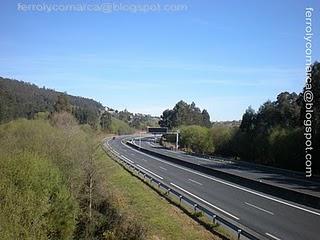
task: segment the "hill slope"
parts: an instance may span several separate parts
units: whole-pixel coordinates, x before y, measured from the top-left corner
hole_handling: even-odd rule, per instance
[[[36,113],[41,112],[54,112],[54,105],[57,100],[59,95],[64,94],[66,95],[72,107],[74,114],[81,123],[88,123],[92,125],[97,124],[100,112],[105,110],[102,104],[94,100],[82,97],[74,96],[70,95],[50,89],[40,88],[34,84],[0,77],[0,123],[6,122],[18,118],[33,118]]]

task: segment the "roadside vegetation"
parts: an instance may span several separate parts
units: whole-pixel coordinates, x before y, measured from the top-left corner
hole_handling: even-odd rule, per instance
[[[208,240],[221,239],[218,235],[214,235],[185,214],[183,211],[169,203],[161,196],[140,180],[134,177],[126,171],[118,164],[107,156],[103,156],[102,160],[104,172],[106,176],[108,189],[114,194],[116,205],[126,213],[126,215],[131,216],[144,226],[146,231],[146,239],[156,240],[161,239],[179,240],[181,239],[190,240],[199,239]]]
[[[172,110],[165,110],[161,116],[160,125],[175,130],[180,129],[180,147],[186,151],[201,154],[218,155],[246,161],[300,171],[305,171],[305,141],[304,130],[309,131],[309,135],[312,135],[313,149],[313,156],[319,156],[320,142],[320,63],[316,62],[313,66],[312,71],[312,90],[314,95],[313,108],[312,129],[309,122],[304,122],[306,113],[305,103],[303,99],[304,88],[300,94],[283,92],[278,95],[275,101],[266,101],[256,112],[249,106],[243,115],[241,123],[238,125],[210,124],[204,123],[204,118],[201,118],[201,111],[193,103],[190,105],[182,101],[178,102]],[[175,144],[175,135],[167,135],[160,141],[164,144],[167,142]],[[319,161],[313,160],[312,170],[314,174],[320,174],[320,166]]]
[[[0,126],[0,150],[1,156],[0,167],[1,171],[0,196],[1,201],[0,210],[0,234],[2,239],[144,239],[145,233],[144,227],[134,220],[129,218],[116,207],[112,199],[112,195],[106,186],[106,176],[101,170],[99,159],[103,153],[99,151],[100,143],[91,127],[87,125],[80,126],[71,114],[63,111],[52,115],[49,120],[33,120],[19,119]]]
[[[0,234],[2,239],[104,239],[108,240],[123,239],[219,239],[153,192],[146,186],[129,175],[108,157],[100,146],[101,139],[108,134],[129,134],[139,129],[144,129],[148,126],[157,126],[158,119],[144,114],[133,114],[127,111],[104,110],[101,104],[89,99],[69,95],[22,82],[1,78],[0,85],[0,153],[1,157],[0,166]],[[186,221],[190,226],[185,226]]]
[[[104,239],[108,240],[123,239],[214,239],[220,239],[191,219],[180,210],[170,204],[138,180],[134,178],[107,156],[100,146],[100,140],[97,136],[98,132],[88,125],[79,125],[74,117],[68,112],[63,111],[54,113],[47,119],[43,119],[42,113],[35,120],[19,119],[0,125],[0,151],[1,155],[0,168],[0,201],[0,234],[2,239]]]

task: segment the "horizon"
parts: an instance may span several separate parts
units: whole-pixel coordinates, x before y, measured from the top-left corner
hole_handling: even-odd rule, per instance
[[[212,121],[224,121],[241,120],[242,115],[249,106],[256,110],[267,100],[275,100],[277,95],[282,92],[301,92],[304,86],[305,73],[304,10],[309,4],[315,6],[314,12],[319,11],[319,3],[310,0],[305,2],[297,1],[273,1],[261,3],[250,1],[245,6],[239,1],[232,1],[221,3],[187,1],[179,5],[187,7],[179,11],[138,12],[116,11],[107,13],[97,12],[49,12],[25,10],[18,1],[5,1],[1,3],[3,11],[0,17],[1,23],[10,22],[10,24],[1,24],[2,31],[6,33],[1,39],[0,76],[31,83],[73,95],[91,98],[110,108],[155,116],[160,116],[165,109],[172,109],[178,101],[195,102],[199,108],[208,110]],[[319,60],[320,46],[313,44],[313,62]],[[318,28],[314,28],[313,42],[320,42]],[[313,25],[319,25],[319,19],[315,17]],[[132,1],[136,5],[145,3],[141,1]],[[171,3],[165,0],[161,5]],[[52,4],[53,0],[45,3]]]

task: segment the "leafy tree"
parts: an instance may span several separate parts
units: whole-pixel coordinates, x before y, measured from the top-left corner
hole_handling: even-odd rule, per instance
[[[125,109],[125,110],[119,112],[118,115],[118,119],[124,121],[128,123],[131,119],[132,118],[132,114]]]
[[[54,108],[56,112],[61,112],[66,111],[64,112],[69,112],[71,111],[71,107],[67,96],[63,94],[61,94],[60,96],[59,94],[57,101],[54,105]]]
[[[249,106],[242,117],[241,126],[240,124],[240,129],[244,131],[249,131],[253,130],[255,126],[255,122],[256,116],[255,112],[251,106]]]
[[[101,116],[100,123],[100,127],[101,125],[102,130],[110,130],[112,122],[111,115],[109,112],[104,112]]]
[[[206,127],[210,127],[211,126],[210,117],[210,116],[206,109],[203,109],[202,114],[201,112],[202,116],[202,121],[203,121],[202,125]]]
[[[166,109],[168,110],[165,110],[161,116],[159,121],[159,125],[162,127],[168,127],[169,129],[173,128],[173,119],[174,111],[172,110]]]
[[[212,153],[214,149],[213,146],[211,136],[208,128],[203,127],[195,125],[191,125],[189,126],[185,126],[181,127],[180,132],[180,143],[181,147],[185,148],[194,152],[203,154],[204,153]]]
[[[208,113],[205,109],[201,112],[201,110],[197,107],[193,101],[190,105],[183,101],[179,101],[174,107],[172,110],[167,109],[163,113],[160,118],[159,125],[163,127],[167,127],[171,129],[172,128],[184,125],[190,125],[209,126],[211,125],[210,121],[210,117]]]

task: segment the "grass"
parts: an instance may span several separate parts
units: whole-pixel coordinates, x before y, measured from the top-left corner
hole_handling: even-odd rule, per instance
[[[169,203],[165,198],[161,196],[141,181],[134,177],[106,155],[104,155],[101,160],[103,161],[103,170],[107,177],[107,185],[115,200],[115,204],[124,212],[134,218],[146,228],[147,232],[147,239],[152,239],[156,240],[161,239],[175,239],[179,240],[184,239],[194,239],[217,240],[222,238],[211,233],[193,219],[184,214],[182,210]]]

